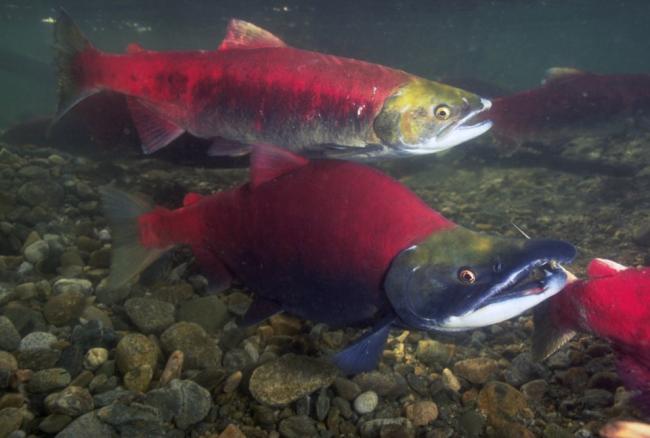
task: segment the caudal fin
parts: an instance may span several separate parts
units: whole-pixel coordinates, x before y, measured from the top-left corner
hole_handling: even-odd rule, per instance
[[[84,86],[82,79],[83,66],[79,61],[79,55],[86,51],[92,51],[96,50],[67,13],[61,7],[54,29],[55,62],[58,70],[58,103],[57,112],[51,124],[55,123],[73,107],[83,99],[99,91],[98,89]]]
[[[157,260],[167,249],[143,247],[140,242],[140,235],[138,218],[152,209],[150,204],[137,196],[126,193],[111,186],[105,186],[100,189],[104,212],[111,228],[112,236],[112,250],[111,267],[107,287],[113,289],[122,286]]]

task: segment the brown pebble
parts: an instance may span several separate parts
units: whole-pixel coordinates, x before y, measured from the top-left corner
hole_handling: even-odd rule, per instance
[[[165,367],[161,375],[159,382],[161,386],[166,385],[173,380],[180,378],[182,371],[184,359],[184,355],[182,351],[178,350],[172,352],[169,357]]]
[[[289,336],[297,334],[301,331],[302,325],[300,320],[292,317],[285,314],[278,314],[271,317],[269,321],[275,335],[285,335]]]
[[[233,424],[229,424],[218,436],[218,438],[246,438],[246,436],[237,426]]]
[[[239,385],[241,381],[243,376],[241,371],[236,371],[230,375],[226,380],[223,387],[223,393],[230,393],[236,390]]]
[[[26,402],[26,398],[22,394],[18,393],[8,393],[3,395],[0,399],[0,410],[5,408],[10,407],[20,408]]]
[[[499,368],[497,360],[485,357],[478,357],[463,360],[456,363],[453,370],[455,374],[475,384],[485,384],[489,379]]]
[[[426,400],[413,403],[406,406],[405,411],[406,416],[416,427],[428,425],[437,419],[438,415],[438,407],[434,402]]]

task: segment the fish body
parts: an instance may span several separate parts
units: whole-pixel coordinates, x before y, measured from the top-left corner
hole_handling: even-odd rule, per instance
[[[152,209],[134,199],[107,188],[104,195],[105,209],[114,229],[114,254],[109,283],[114,287],[124,284],[165,250],[177,244],[189,244],[203,270],[225,289],[234,276],[254,293],[255,299],[245,318],[249,324],[281,311],[333,326],[374,325],[366,336],[339,354],[337,362],[344,370],[355,372],[372,368],[378,359],[390,327],[394,325],[429,330],[461,330],[497,322],[520,313],[560,290],[565,280],[564,274],[552,265],[551,260],[570,261],[574,254],[573,246],[563,242],[550,240],[531,241],[506,239],[472,232],[448,220],[429,207],[406,187],[375,169],[350,161],[328,160],[309,161],[286,150],[268,146],[255,148],[251,160],[251,181],[237,188],[207,196],[189,194],[183,207],[176,210]],[[534,281],[529,278],[535,269],[542,273]]]
[[[604,129],[609,130],[626,117],[648,114],[650,110],[650,74],[635,74],[601,75],[568,68],[551,68],[541,86],[515,94],[494,98],[492,108],[484,115],[494,122],[493,133],[499,137],[516,141],[538,140],[568,138],[587,132],[600,132]]]
[[[606,259],[593,259],[588,268],[588,279],[570,282],[561,293],[556,295],[537,310],[534,343],[534,352],[536,357],[541,358],[548,356],[572,336],[575,331],[594,334],[609,341],[617,355],[618,368],[619,374],[628,388],[640,391],[641,406],[650,414],[650,268],[628,268]]]
[[[418,77],[396,69],[357,60],[289,47],[274,35],[249,23],[239,20],[231,20],[226,37],[217,50],[207,51],[161,52],[149,51],[132,44],[126,54],[110,54],[95,49],[63,11],[55,27],[59,78],[59,118],[85,97],[103,90],[126,94],[130,111],[147,154],[165,146],[185,132],[215,141],[210,152],[215,155],[236,155],[246,153],[252,143],[275,144],[300,150],[322,147],[327,144],[362,150],[369,145],[379,145],[379,154],[390,155],[430,153],[445,149],[481,134],[490,128],[489,120],[469,126],[472,117],[490,106],[489,101],[459,89]]]

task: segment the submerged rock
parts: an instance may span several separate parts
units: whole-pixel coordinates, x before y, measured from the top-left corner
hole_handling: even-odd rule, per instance
[[[146,365],[153,369],[156,365],[158,356],[158,350],[153,342],[145,335],[134,333],[130,333],[120,340],[116,348],[115,356],[117,365],[122,373],[126,373],[141,366]]]
[[[195,323],[182,322],[178,322],[163,332],[160,338],[163,349],[166,353],[170,354],[178,349],[183,352],[186,367],[190,369],[199,369],[219,367],[221,363],[222,352],[214,340],[205,331],[202,327]]]
[[[151,298],[141,297],[128,299],[125,303],[124,307],[129,317],[141,332],[146,334],[159,333],[174,323],[174,317],[175,307],[170,303]]]
[[[311,357],[288,354],[280,358],[264,364],[254,370],[250,379],[249,388],[254,398],[261,403],[273,406],[284,406],[302,397],[332,384],[338,372],[337,368],[331,364]]]

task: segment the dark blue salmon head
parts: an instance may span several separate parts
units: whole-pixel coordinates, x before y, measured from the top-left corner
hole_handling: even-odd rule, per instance
[[[472,329],[500,322],[520,314],[559,292],[566,284],[566,275],[560,264],[571,262],[576,254],[575,248],[567,242],[556,240],[531,240],[506,238],[473,232],[462,227],[455,228],[432,234],[424,241],[402,251],[392,262],[384,283],[387,295],[402,324],[415,329],[452,331]]]

